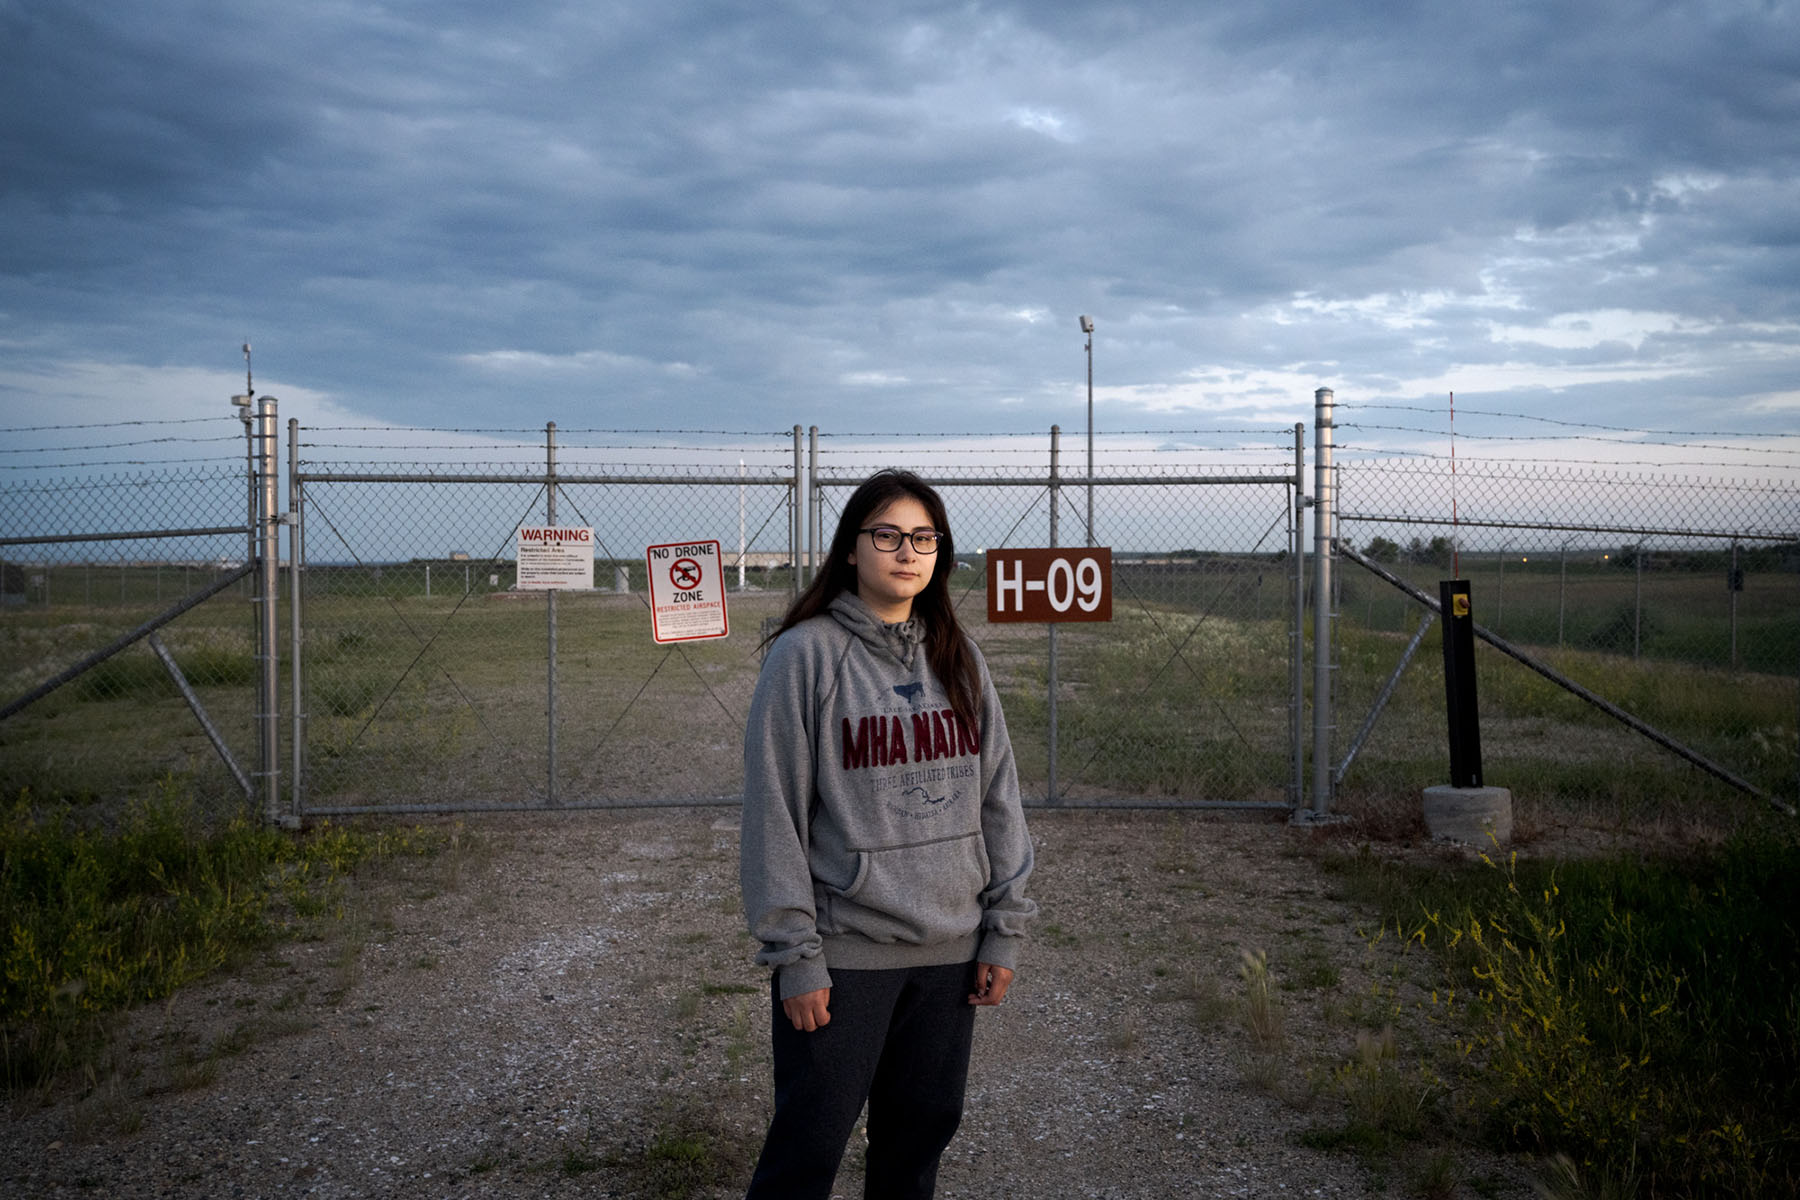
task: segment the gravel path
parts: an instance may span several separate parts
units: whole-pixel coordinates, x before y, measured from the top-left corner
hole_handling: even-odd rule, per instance
[[[352,882],[344,918],[127,1020],[109,1065],[38,1104],[13,1109],[0,1155],[0,1192],[8,1196],[627,1197],[740,1195],[768,1110],[767,998],[736,901],[736,813],[728,809],[669,809],[469,819],[442,856],[385,865]],[[1310,1149],[1299,1134],[1344,1127],[1344,1101],[1331,1073],[1352,1056],[1357,1032],[1395,1021],[1403,1060],[1428,1061],[1443,1037],[1421,1015],[1429,964],[1368,943],[1368,917],[1335,898],[1308,848],[1319,832],[1191,814],[1032,812],[1040,863],[1033,890],[1045,914],[1006,1006],[981,1014],[966,1119],[941,1171],[941,1198],[1418,1195],[1434,1149],[1424,1141],[1372,1166],[1346,1152]],[[1255,1053],[1241,1017],[1243,951],[1266,949],[1286,1030],[1276,1054]],[[1445,1196],[1528,1196],[1522,1164],[1456,1149]],[[839,1178],[844,1197],[862,1194],[855,1149]]]

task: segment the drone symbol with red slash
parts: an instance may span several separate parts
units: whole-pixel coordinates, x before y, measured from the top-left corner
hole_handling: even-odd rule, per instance
[[[679,558],[670,566],[669,575],[672,583],[679,589],[694,589],[701,583],[702,573],[699,564],[690,558]]]

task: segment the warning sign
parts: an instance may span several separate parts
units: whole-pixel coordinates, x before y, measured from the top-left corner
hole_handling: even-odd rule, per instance
[[[522,590],[568,590],[593,588],[594,537],[590,527],[521,527],[518,532],[516,545],[517,587]]]
[[[646,554],[654,639],[659,643],[722,637],[729,635],[720,541],[712,540],[647,546]]]

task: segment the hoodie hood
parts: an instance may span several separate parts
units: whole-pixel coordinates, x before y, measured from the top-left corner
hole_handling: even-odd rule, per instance
[[[884,653],[908,669],[925,640],[924,623],[916,615],[900,623],[885,623],[855,593],[843,592],[830,603],[828,610],[833,619],[873,650]]]

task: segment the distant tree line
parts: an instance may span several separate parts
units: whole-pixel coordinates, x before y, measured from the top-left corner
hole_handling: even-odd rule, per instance
[[[1734,565],[1730,546],[1717,549],[1667,549],[1630,543],[1619,547],[1605,557],[1610,566],[1635,570],[1641,552],[1646,567],[1696,573],[1728,571]],[[1414,536],[1405,546],[1390,538],[1377,536],[1370,539],[1363,551],[1365,556],[1377,562],[1450,567],[1452,560],[1452,542],[1447,536],[1436,536],[1426,540]],[[1800,543],[1768,544],[1760,543],[1754,546],[1739,545],[1735,564],[1741,572],[1772,572],[1800,570]],[[1529,553],[1550,554],[1551,550],[1537,550]]]
[[[1449,537],[1435,536],[1428,541],[1415,537],[1404,547],[1392,539],[1378,536],[1371,539],[1364,550],[1365,556],[1377,562],[1393,564],[1400,562],[1418,565],[1435,565],[1448,568],[1452,560],[1452,545]]]

